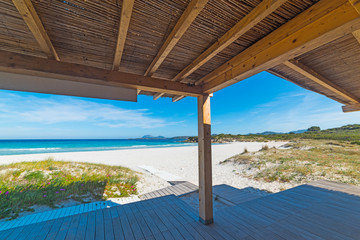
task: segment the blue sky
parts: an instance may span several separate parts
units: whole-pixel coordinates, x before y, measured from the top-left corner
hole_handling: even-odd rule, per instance
[[[197,118],[196,99],[189,97],[173,104],[170,99],[160,99],[154,102],[151,97],[139,96],[138,103],[62,96],[8,91],[0,90],[0,139],[74,138],[126,138],[139,137],[146,134],[167,136],[190,135],[197,135]],[[289,82],[268,73],[262,73],[215,93],[211,103],[213,133],[225,133],[242,134],[269,131],[286,132],[301,129],[305,129],[311,126],[319,126],[323,129],[360,122],[360,112],[354,113],[342,113],[340,104],[323,96],[301,88]]]

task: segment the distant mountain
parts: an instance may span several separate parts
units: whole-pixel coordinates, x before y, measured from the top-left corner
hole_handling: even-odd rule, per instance
[[[307,129],[302,129],[304,130],[299,130],[293,131],[286,133],[280,132],[266,131],[261,133],[257,133],[253,134],[254,133],[247,134],[250,135],[273,135],[284,134],[293,133],[295,134],[307,132]]]
[[[256,135],[269,135],[280,134],[284,134],[279,132],[266,131],[265,132],[253,134]]]
[[[141,139],[166,139],[166,137],[162,136],[157,136],[147,135],[143,135],[145,136],[141,137]]]
[[[139,138],[136,139],[165,139],[180,140],[184,140],[189,138],[189,136],[178,136],[167,138],[169,137],[160,136],[144,135],[143,137]]]
[[[304,130],[298,130],[289,132],[289,133],[293,133],[297,134],[307,132],[307,129],[302,129]]]

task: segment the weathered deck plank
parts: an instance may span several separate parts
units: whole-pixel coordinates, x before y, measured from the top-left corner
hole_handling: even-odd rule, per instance
[[[188,190],[192,185],[173,188],[169,188],[149,194],[149,199],[134,203],[118,206],[114,206],[109,209],[101,209],[91,212],[74,215],[6,230],[0,232],[0,239],[60,239],[102,239],[106,240],[125,239],[154,239],[158,240],[169,239],[241,239],[245,240],[276,239],[282,240],[286,239],[297,240],[311,239],[320,240],[324,239],[337,240],[358,239],[360,235],[360,196],[354,194],[359,190],[354,186],[347,187],[342,184],[317,182],[316,184],[304,185],[292,189],[253,200],[247,201],[232,207],[228,207],[216,212],[214,224],[207,226],[200,224],[196,212],[172,192],[178,194]],[[243,200],[248,198],[235,189],[223,186],[217,191],[229,199]]]
[[[65,238],[67,240],[74,240],[76,236],[76,232],[80,221],[80,216],[82,215],[78,214],[73,217],[71,222],[70,225],[69,229]]]

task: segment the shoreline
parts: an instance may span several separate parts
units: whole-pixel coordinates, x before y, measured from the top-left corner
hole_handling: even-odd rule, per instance
[[[49,158],[56,160],[78,162],[84,162],[123,166],[142,173],[138,188],[140,189],[140,193],[144,193],[156,190],[170,185],[166,180],[145,170],[142,166],[149,166],[155,169],[180,178],[185,181],[198,185],[198,150],[197,146],[177,146],[175,147],[111,150],[103,151],[68,152],[15,155],[6,155],[0,156],[0,164],[7,164],[15,162],[43,160]],[[264,144],[270,147],[279,147],[287,142],[236,142],[227,144],[216,144],[212,145],[213,185],[226,184],[239,188],[252,187],[273,192],[280,191],[287,184],[261,182],[239,176],[234,173],[236,166],[225,164],[221,165],[218,163],[228,158],[243,152],[246,147],[248,151],[257,151],[261,149]]]

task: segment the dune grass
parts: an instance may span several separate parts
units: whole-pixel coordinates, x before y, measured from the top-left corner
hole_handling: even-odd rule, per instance
[[[360,150],[359,146],[345,141],[311,140],[299,140],[287,144],[286,149],[264,148],[259,152],[253,153],[243,153],[229,158],[224,162],[233,162],[247,166],[242,175],[259,180],[270,182],[281,182],[304,183],[314,180],[323,179],[348,183],[356,185],[360,185]]]
[[[49,159],[44,161],[30,162],[23,162],[0,166],[0,218],[13,219],[19,216],[20,213],[26,211],[34,211],[32,207],[35,205],[46,205],[55,208],[60,207],[63,201],[74,200],[83,203],[99,200],[105,200],[112,197],[124,197],[137,194],[136,183],[138,180],[136,173],[127,168],[116,166],[110,166],[98,164],[68,162],[56,161]]]

